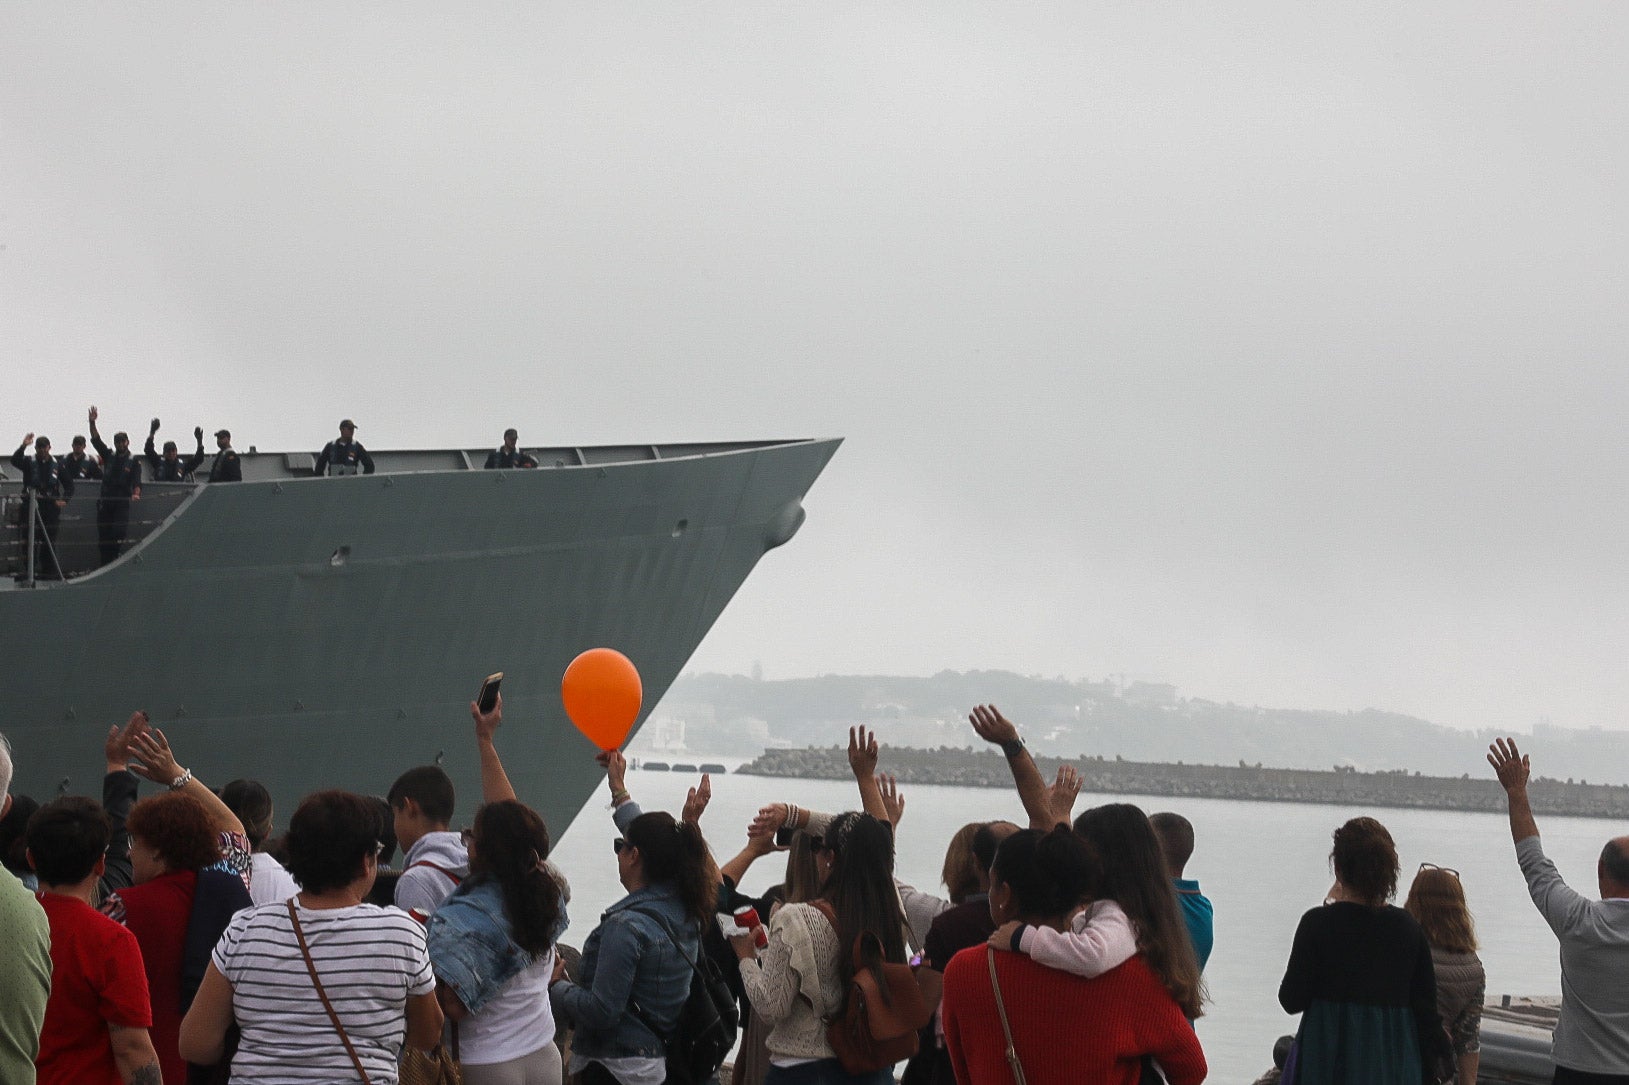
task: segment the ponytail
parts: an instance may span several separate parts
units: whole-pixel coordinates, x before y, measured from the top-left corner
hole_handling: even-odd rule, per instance
[[[721,877],[699,826],[692,823],[675,821],[667,812],[656,811],[642,814],[631,823],[625,837],[641,854],[646,882],[672,884],[688,916],[704,929],[716,913]]]
[[[505,912],[516,944],[537,959],[547,953],[555,940],[560,916],[561,888],[545,864],[551,846],[547,827],[539,815],[518,801],[508,800],[485,805],[475,814],[475,851],[471,862],[472,882],[495,881],[501,888]]]

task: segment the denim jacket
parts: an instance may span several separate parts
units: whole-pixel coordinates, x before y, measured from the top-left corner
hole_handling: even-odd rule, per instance
[[[451,893],[428,919],[427,934],[430,960],[437,979],[450,987],[471,1013],[477,1012],[521,971],[535,959],[512,939],[510,923],[505,915],[501,887],[496,880],[467,880]]]
[[[671,884],[657,884],[630,893],[603,914],[601,924],[590,934],[583,949],[578,983],[562,981],[551,988],[551,1002],[557,1013],[574,1024],[573,1052],[589,1058],[664,1057],[663,1039],[639,1020],[629,1004],[635,1004],[660,1033],[667,1034],[675,1027],[680,1009],[689,995],[693,970],[687,958],[694,960],[699,944],[696,928]],[[660,923],[645,912],[660,913],[679,938],[677,949]]]

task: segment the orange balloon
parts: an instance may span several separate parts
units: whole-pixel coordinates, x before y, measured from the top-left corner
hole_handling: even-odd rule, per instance
[[[601,750],[608,751],[618,748],[627,736],[638,716],[642,701],[642,684],[637,669],[625,655],[611,648],[594,648],[579,654],[566,669],[562,681],[561,696],[566,713],[576,727]]]

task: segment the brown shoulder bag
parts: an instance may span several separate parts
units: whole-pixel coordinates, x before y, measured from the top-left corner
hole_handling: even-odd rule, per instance
[[[854,975],[838,1013],[828,1023],[826,1037],[846,1073],[863,1074],[886,1068],[919,1052],[919,1031],[930,1022],[931,1012],[909,964],[886,962],[879,936],[867,930],[856,936],[851,952]],[[825,901],[813,902],[837,930],[835,914]]]

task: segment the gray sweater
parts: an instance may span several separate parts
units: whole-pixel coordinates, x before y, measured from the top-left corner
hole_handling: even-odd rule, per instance
[[[1629,899],[1590,900],[1567,886],[1552,861],[1545,857],[1538,835],[1517,842],[1516,855],[1533,901],[1558,938],[1560,946],[1562,1006],[1553,1041],[1554,1062],[1569,1069],[1599,1074],[1629,1074],[1629,965]]]

